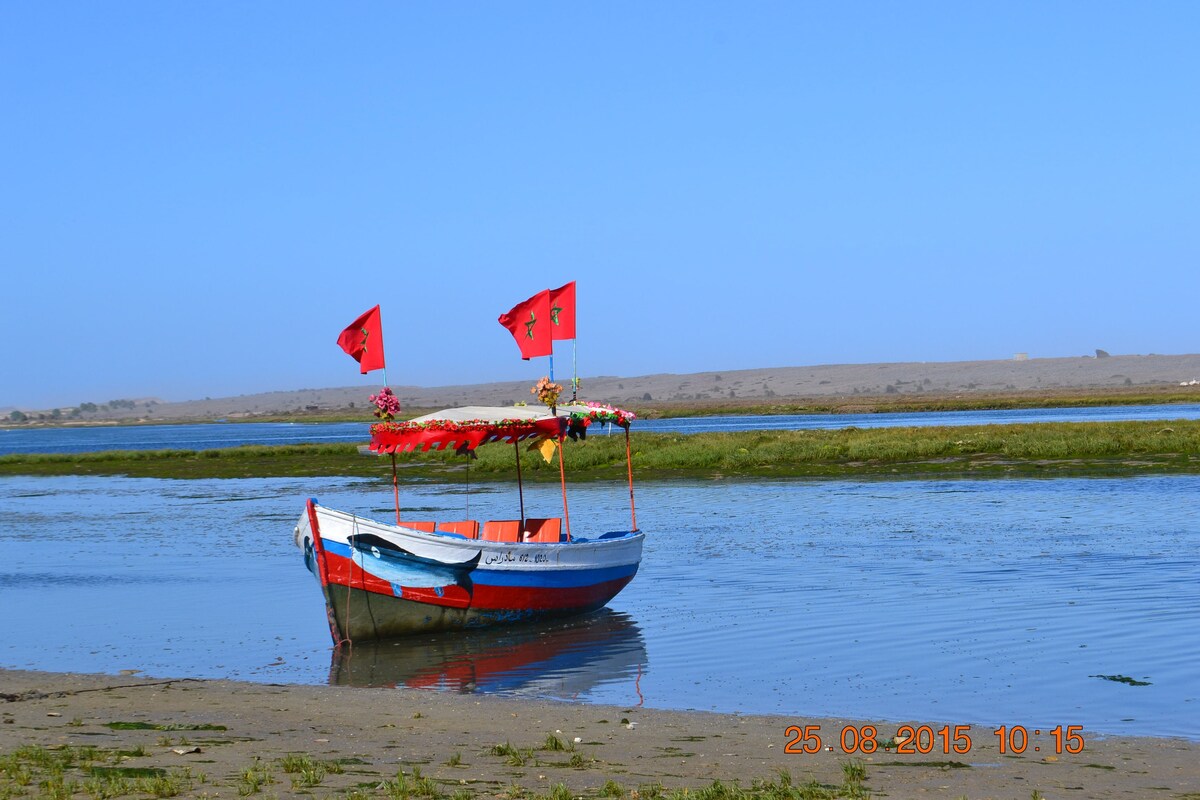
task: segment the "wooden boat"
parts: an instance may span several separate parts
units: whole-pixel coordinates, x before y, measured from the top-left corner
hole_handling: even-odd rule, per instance
[[[397,522],[385,523],[325,507],[311,498],[295,529],[295,541],[322,586],[334,642],[380,639],[429,631],[473,628],[582,614],[604,606],[633,579],[640,563],[644,536],[637,528],[629,463],[631,527],[579,536],[571,530],[562,453],[565,439],[585,438],[590,423],[614,423],[625,430],[627,457],[630,413],[599,404],[573,404],[554,410],[475,407],[451,409],[404,422],[383,422],[372,426],[371,451],[392,456]],[[394,453],[450,448],[469,457],[479,445],[507,442],[515,447],[520,517],[508,520],[405,521],[401,519]],[[519,447],[546,443],[557,452],[563,491],[563,517],[526,518],[520,475]]]

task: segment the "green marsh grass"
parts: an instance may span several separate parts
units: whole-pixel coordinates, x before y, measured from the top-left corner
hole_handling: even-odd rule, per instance
[[[610,798],[620,798],[624,796],[625,790],[612,779],[608,779],[600,790],[600,796]]]
[[[487,752],[491,755],[500,757],[504,759],[504,763],[509,766],[520,767],[526,766],[530,762],[534,761],[534,752],[533,748],[518,748],[506,741],[503,745],[493,745]]]
[[[279,759],[279,764],[285,773],[292,774],[312,766],[315,762],[312,758],[306,755],[302,754],[291,753]]]
[[[1055,475],[1124,475],[1166,473],[1200,473],[1200,420],[1102,422],[783,431],[755,431],[691,434],[633,434],[633,470],[638,481],[684,477],[719,478],[752,477],[875,477]],[[0,474],[102,474],[168,478],[255,477],[322,475],[368,476],[390,483],[391,458],[360,454],[355,444],[240,447],[205,451],[117,451],[77,454],[20,454],[0,456]],[[401,479],[435,479],[447,482],[512,480],[515,475],[513,446],[491,445],[478,449],[478,459],[470,460],[447,451],[397,455]],[[609,436],[595,430],[584,442],[566,442],[567,479],[625,479],[625,437],[619,429]],[[558,481],[559,465],[521,448],[522,473],[527,481]]]
[[[151,777],[142,778],[137,781],[137,791],[159,798],[165,798],[174,797],[189,789],[193,783],[190,777],[186,772],[173,771],[167,774]]]
[[[0,798],[33,796],[55,800],[66,800],[80,794],[99,800],[131,796],[172,797],[189,790],[194,780],[189,770],[168,770],[157,768],[129,768],[97,766],[97,762],[119,760],[124,757],[123,751],[110,751],[92,747],[45,747],[33,745],[20,747],[8,755],[0,756]],[[30,790],[33,786],[37,787],[36,794]]]
[[[418,767],[414,767],[412,778],[413,778],[412,789],[413,794],[419,797],[429,798],[432,800],[442,797],[443,793],[432,778],[423,775]]]
[[[59,773],[42,780],[39,784],[40,793],[39,797],[48,800],[68,800],[80,789],[77,781],[67,779]]]
[[[258,765],[241,770],[238,780],[238,794],[244,797],[259,793],[263,786],[275,783],[275,779],[269,771]]]
[[[107,800],[120,797],[129,794],[133,791],[133,784],[128,778],[117,775],[107,775],[103,776],[95,775],[83,782],[83,791],[95,800]]]
[[[714,781],[705,787],[686,789],[666,789],[660,784],[644,784],[638,787],[636,796],[642,800],[836,800],[840,798],[860,798],[866,796],[860,782],[848,782],[840,786],[829,786],[813,781],[795,786],[789,779],[774,781],[757,779],[752,781],[750,787],[744,787],[735,782]],[[606,783],[601,796],[608,797],[620,797],[614,791],[633,796],[614,783],[611,788]]]
[[[453,795],[415,766],[408,775],[401,769],[392,780],[374,781],[348,789],[319,788],[334,763],[296,752],[269,763],[254,759],[250,765],[231,774],[229,778],[209,784],[204,774],[193,775],[189,769],[103,767],[94,765],[108,761],[113,750],[94,748],[26,746],[0,756],[0,800],[39,798],[50,800],[103,800],[161,798],[181,796],[272,796],[263,789],[277,782],[270,772],[278,768],[292,775],[292,793],[334,797],[381,797],[396,800],[461,800],[499,796],[514,799],[555,800],[636,798],[640,800],[829,800],[865,797],[866,770],[860,761],[843,764],[843,782],[839,787],[815,782],[794,784],[789,773],[781,770],[776,780],[753,779],[747,787],[737,780],[713,782],[702,787],[668,788],[657,782],[625,788],[611,778],[600,787],[574,793],[563,783],[552,783],[537,792],[516,783],[470,788],[455,782]],[[492,755],[533,759],[534,749],[503,744],[490,749]],[[204,784],[204,791],[197,794],[198,784]]]
[[[395,779],[386,781],[381,784],[381,788],[386,796],[395,800],[407,800],[411,795],[411,791],[405,773],[401,770]]]
[[[555,752],[566,752],[574,749],[573,745],[569,745],[566,743],[555,734],[548,734],[540,749]]]
[[[292,773],[292,788],[310,788],[319,785],[324,779],[327,773],[325,769],[319,764],[300,769]]]

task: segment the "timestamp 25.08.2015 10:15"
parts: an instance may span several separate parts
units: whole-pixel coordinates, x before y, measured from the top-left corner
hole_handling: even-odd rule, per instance
[[[974,746],[970,725],[944,725],[937,727],[926,725],[900,725],[891,738],[880,742],[877,726],[869,725],[858,726],[846,725],[840,731],[836,742],[844,754],[871,754],[880,749],[902,755],[930,754],[934,753],[967,755]],[[792,725],[785,729],[786,743],[783,751],[788,754],[815,754],[823,750],[834,751],[833,745],[824,745],[820,725]],[[1003,755],[1042,751],[1041,745],[1032,743],[1032,736],[1042,736],[1042,729],[1034,729],[1032,733],[1023,725],[1002,725],[990,731],[998,738],[999,753]],[[1046,732],[1054,742],[1051,748],[1056,755],[1081,753],[1085,746],[1081,725],[1057,725]]]

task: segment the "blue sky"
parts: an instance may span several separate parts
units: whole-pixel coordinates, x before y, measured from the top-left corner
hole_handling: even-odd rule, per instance
[[[0,404],[35,408],[151,395],[170,400],[311,387],[378,384],[335,346],[339,331],[365,309],[381,303],[391,384],[435,385],[529,379],[546,374],[545,360],[524,362],[496,316],[538,290],[578,280],[580,375],[625,375],[833,363],[1078,356],[1103,347],[1114,354],[1200,351],[1200,3],[875,3],[6,3],[0,10],[0,293]],[[559,343],[557,375],[569,360],[570,343]]]

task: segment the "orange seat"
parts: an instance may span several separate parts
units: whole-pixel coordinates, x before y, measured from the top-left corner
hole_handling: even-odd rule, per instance
[[[404,527],[427,533],[433,533],[435,529],[435,523],[432,521],[402,521],[397,523],[400,527]]]
[[[472,520],[465,521],[447,522],[440,523],[437,527],[437,531],[456,534],[472,539],[479,538],[479,522]]]
[[[559,542],[561,538],[561,518],[527,518],[525,522],[525,530],[522,541],[544,543]]]
[[[488,521],[483,524],[481,538],[482,540],[500,542],[518,542],[520,533],[520,522],[516,520],[504,520],[500,521]]]

